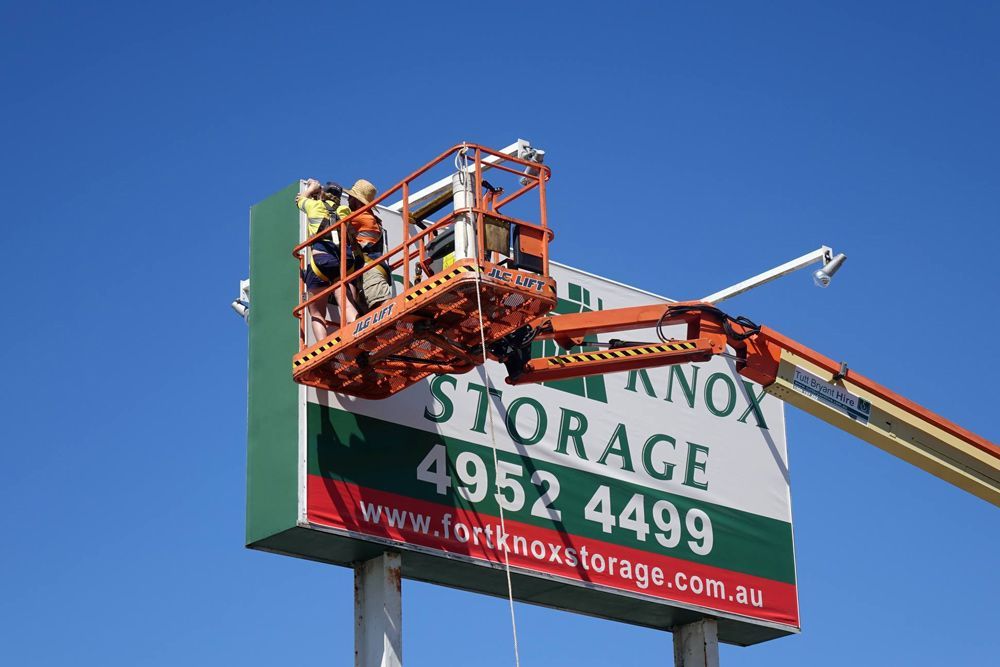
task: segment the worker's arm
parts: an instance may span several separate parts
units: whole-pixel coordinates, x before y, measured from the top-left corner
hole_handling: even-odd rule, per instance
[[[296,200],[297,202],[306,199],[315,198],[322,188],[320,182],[315,179],[308,179],[305,184],[305,189],[298,194]]]

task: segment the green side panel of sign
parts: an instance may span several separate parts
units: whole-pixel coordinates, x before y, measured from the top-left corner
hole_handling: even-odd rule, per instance
[[[295,526],[297,518],[298,387],[291,379],[291,359],[298,346],[298,327],[291,313],[297,302],[297,266],[289,254],[298,241],[299,217],[294,201],[299,185],[295,183],[250,208],[250,253],[251,307],[249,322],[247,504],[246,541],[250,544]]]

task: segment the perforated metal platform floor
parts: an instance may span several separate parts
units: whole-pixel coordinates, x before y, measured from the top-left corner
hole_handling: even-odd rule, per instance
[[[553,309],[556,303],[555,281],[531,272],[510,270],[487,262],[480,262],[478,280],[475,260],[462,260],[381,306],[293,357],[293,378],[298,383],[363,398],[376,399],[390,396],[434,373],[465,373],[482,361],[479,309],[481,300],[486,343],[491,343]],[[475,295],[478,286],[480,299]]]

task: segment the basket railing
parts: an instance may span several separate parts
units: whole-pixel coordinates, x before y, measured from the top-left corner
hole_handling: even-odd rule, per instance
[[[474,229],[476,260],[487,259],[489,254],[486,245],[486,225],[492,221],[502,222],[531,234],[537,239],[541,258],[540,275],[548,277],[548,242],[554,236],[547,223],[545,185],[551,173],[547,166],[475,144],[464,143],[453,146],[384,192],[371,202],[296,245],[291,254],[300,262],[299,303],[292,312],[299,321],[300,349],[307,346],[305,309],[317,303],[325,304],[335,292],[338,304],[346,303],[349,284],[380,264],[386,267],[391,279],[400,269],[403,293],[433,278],[434,274],[429,272],[428,243],[445,229],[460,222],[469,222]],[[435,222],[420,221],[424,228],[413,234],[412,205],[410,195],[413,182],[451,157],[460,167],[455,173],[464,170],[472,179],[472,207],[455,209]],[[378,257],[366,262],[356,270],[348,272],[349,225],[357,218],[398,193],[402,199],[402,241]],[[337,232],[339,240],[339,279],[312,295],[307,295],[302,277],[307,261],[307,249],[322,238]],[[491,191],[484,191],[483,173],[486,169],[507,172],[519,176],[521,187],[502,197]],[[504,214],[502,209],[532,191],[538,192],[538,224]],[[339,306],[339,329],[347,325],[346,309]]]

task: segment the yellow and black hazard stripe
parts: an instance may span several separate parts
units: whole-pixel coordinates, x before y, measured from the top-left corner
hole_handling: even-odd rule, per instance
[[[406,295],[405,300],[409,302],[443,285],[449,281],[462,274],[476,271],[476,267],[471,265],[462,265],[439,277],[432,280],[428,280],[426,284],[414,290]]]
[[[563,366],[571,363],[601,361],[633,357],[650,354],[692,350],[698,346],[693,342],[678,342],[668,344],[640,347],[613,349],[601,352],[584,353],[582,354],[557,356],[548,358],[549,366]]]
[[[335,347],[341,343],[341,337],[335,337],[334,339],[324,344],[304,355],[294,360],[293,364],[296,368],[316,358],[321,354]]]

